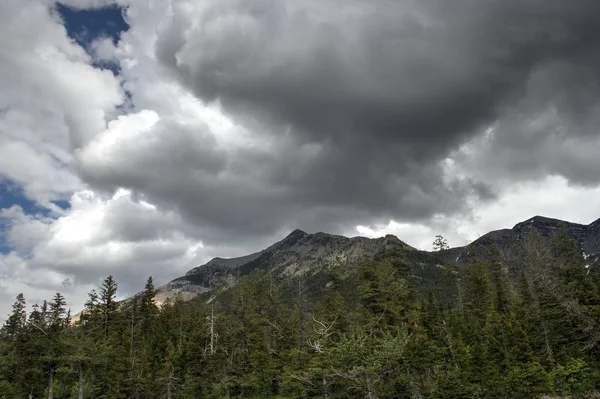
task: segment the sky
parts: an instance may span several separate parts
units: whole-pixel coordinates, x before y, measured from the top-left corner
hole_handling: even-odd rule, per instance
[[[393,0],[66,0],[60,4],[47,0],[2,0],[0,8],[0,319],[8,312],[16,294],[23,292],[31,305],[62,291],[75,311],[80,309],[88,292],[111,273],[119,283],[121,298],[141,290],[148,275],[162,284],[215,257],[239,256],[262,249],[296,229],[375,237],[391,233],[417,248],[430,249],[436,233],[444,235],[451,246],[461,246],[494,229],[508,228],[537,214],[586,224],[600,218],[600,3],[595,0],[568,2],[561,0]]]

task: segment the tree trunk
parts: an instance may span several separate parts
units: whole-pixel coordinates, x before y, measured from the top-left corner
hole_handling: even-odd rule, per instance
[[[178,344],[178,353],[180,356],[183,352],[183,316],[181,312],[180,311],[179,324]]]
[[[78,387],[78,399],[83,399],[83,368],[82,361],[79,362],[78,371],[79,376]]]
[[[53,399],[53,385],[54,371],[52,368],[49,370],[48,389],[48,399]]]
[[[166,393],[165,399],[172,399],[172,395],[171,388],[172,388],[171,383],[173,381],[171,381],[173,373],[171,369],[167,382]]]
[[[367,390],[368,390],[367,394],[367,398],[370,399],[376,399],[376,396],[373,390],[371,382],[371,380],[368,376],[367,381]]]
[[[130,347],[130,355],[131,361],[129,377],[130,382],[133,386],[138,384],[134,381],[135,363],[136,359],[134,347],[135,335],[135,310],[131,316],[131,324]],[[136,387],[137,392],[137,386]]]
[[[212,356],[215,352],[215,344],[214,323],[214,305],[215,304],[211,303],[211,307],[210,326],[210,352]]]

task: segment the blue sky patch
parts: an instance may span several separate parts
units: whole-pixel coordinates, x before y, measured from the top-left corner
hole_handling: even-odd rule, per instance
[[[22,207],[24,214],[37,215],[41,217],[53,217],[52,211],[27,197],[20,185],[8,179],[5,179],[0,176],[0,209],[6,209],[16,205]],[[9,228],[9,221],[0,216],[0,253],[8,253],[13,249],[6,238],[7,229]],[[71,205],[69,201],[63,200],[54,200],[52,203],[64,210],[70,209]]]
[[[73,8],[57,2],[52,9],[59,14],[69,36],[90,54],[90,44],[96,39],[105,37],[111,39],[113,44],[117,44],[122,33],[128,30],[129,26],[125,20],[125,9],[116,5],[99,8],[87,9]],[[51,211],[27,197],[19,184],[4,178],[0,174],[0,209],[6,209],[18,204],[26,214],[45,216],[51,216]],[[6,231],[9,221],[0,219],[0,253],[9,253],[12,249],[6,238]],[[120,69],[118,62],[94,62],[93,67],[111,70],[115,75],[119,75]],[[67,210],[71,207],[67,200],[57,200],[52,202],[63,210]],[[1,108],[0,115],[5,111]]]
[[[33,201],[27,198],[20,186],[9,180],[3,180],[0,177],[0,209],[10,208],[14,205],[17,205],[21,207],[26,214],[33,214],[42,213],[48,211],[39,206]],[[13,249],[6,240],[6,230],[8,227],[7,221],[0,217],[0,253],[4,254],[8,253]]]
[[[68,35],[76,41],[81,47],[87,48],[92,41],[100,37],[110,37],[116,46],[122,32],[128,30],[129,26],[124,18],[124,9],[116,5],[101,8],[87,9],[78,9],[69,7],[60,3],[56,3],[56,9],[62,17],[64,25],[67,30]]]
[[[51,210],[35,202],[27,197],[20,185],[8,179],[3,179],[0,175],[0,209],[6,209],[16,205],[22,207],[24,214],[37,215],[41,217],[51,217],[53,214]],[[0,254],[5,254],[9,253],[14,249],[10,244],[6,236],[10,227],[10,221],[4,218],[0,217]],[[70,209],[71,205],[69,201],[63,200],[54,200],[52,203],[64,210]]]
[[[61,18],[69,36],[74,40],[90,54],[90,45],[94,40],[104,37],[110,38],[115,46],[118,42],[121,34],[129,29],[129,26],[125,20],[125,9],[116,5],[99,8],[85,9],[81,9],[69,7],[57,2],[55,8]],[[95,67],[111,70],[116,76],[120,71],[120,66],[114,62],[103,62],[94,62]]]
[[[63,200],[56,200],[51,202],[63,210],[67,210],[71,208],[71,205],[69,201]]]
[[[37,203],[27,198],[22,189],[19,185],[9,180],[2,180],[0,177],[0,209],[10,208],[11,206],[16,205],[20,206],[26,214],[35,214],[44,210],[44,208],[39,206]]]

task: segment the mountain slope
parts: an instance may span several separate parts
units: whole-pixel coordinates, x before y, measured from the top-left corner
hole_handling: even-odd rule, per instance
[[[261,251],[241,257],[227,259],[215,258],[204,265],[192,269],[184,276],[175,279],[165,285],[158,288],[157,301],[162,302],[167,298],[176,294],[181,294],[184,300],[190,299],[201,293],[208,292],[219,286],[231,286],[242,276],[247,274],[256,268],[268,269],[272,273],[282,278],[307,277],[315,273],[334,266],[342,266],[348,268],[352,268],[365,261],[371,260],[392,250],[403,251],[417,251],[416,249],[401,241],[397,237],[390,235],[381,238],[373,239],[362,237],[349,238],[342,236],[323,233],[309,234],[300,230],[295,230],[282,240]]]
[[[528,220],[518,223],[511,229],[503,229],[490,232],[464,247],[458,247],[443,251],[439,255],[446,263],[461,265],[467,264],[475,260],[487,259],[492,255],[492,251],[497,251],[501,260],[514,261],[525,254],[527,237],[528,233],[536,231],[546,245],[554,235],[558,233],[561,228],[565,228],[568,235],[573,238],[579,243],[582,255],[589,265],[600,258],[600,219],[588,225],[578,224],[540,216],[534,216]]]
[[[360,263],[380,258],[392,253],[400,254],[411,266],[412,277],[419,281],[430,280],[423,283],[431,286],[443,285],[444,264],[448,265],[461,266],[476,260],[489,259],[494,253],[501,259],[513,264],[526,252],[526,235],[532,231],[537,231],[545,244],[563,227],[580,244],[582,256],[588,264],[592,264],[600,259],[600,219],[588,225],[577,224],[539,216],[534,217],[518,224],[511,229],[503,229],[490,232],[464,247],[458,247],[438,252],[419,251],[391,235],[374,239],[359,237],[350,238],[323,233],[309,234],[297,229],[280,241],[261,251],[238,258],[215,258],[204,265],[192,269],[184,276],[175,279],[159,288],[157,294],[157,302],[161,302],[179,293],[185,301],[219,287],[233,286],[239,278],[258,268],[267,270],[273,275],[281,280],[292,279],[301,277],[307,279],[326,272],[334,267],[341,267],[347,274],[351,274]]]

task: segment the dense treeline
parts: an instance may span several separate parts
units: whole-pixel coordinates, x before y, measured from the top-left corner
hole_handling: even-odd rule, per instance
[[[186,303],[174,298],[159,309],[153,301],[155,291],[151,277],[136,301],[123,305],[116,301],[117,283],[109,276],[98,292],[92,292],[79,321],[72,324],[61,293],[27,313],[24,296],[19,295],[0,335],[0,398],[238,398],[537,398],[545,395],[565,397],[594,397],[600,381],[600,301],[598,272],[583,263],[578,244],[562,233],[547,246],[537,235],[528,236],[528,251],[518,264],[505,264],[496,259],[470,265],[456,272],[457,296],[453,302],[441,301],[426,292],[416,292],[410,279],[411,267],[398,255],[364,264],[354,274],[345,276],[334,273],[316,304],[307,295],[301,279],[293,296],[281,298],[278,283],[265,271],[255,271],[241,279],[237,285],[206,302]],[[352,285],[354,293],[342,295],[339,284]]]

